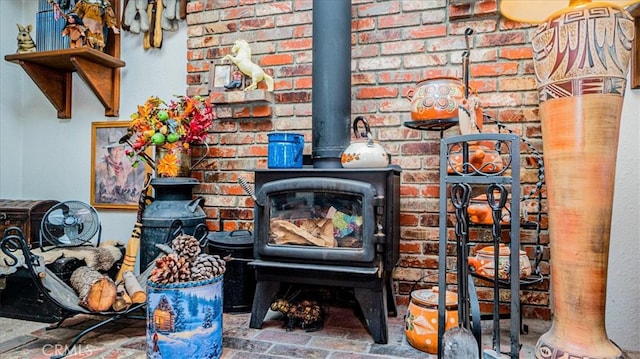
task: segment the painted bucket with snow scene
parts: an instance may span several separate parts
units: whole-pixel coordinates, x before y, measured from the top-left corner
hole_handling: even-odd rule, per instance
[[[147,325],[146,329],[147,353],[147,358],[152,359],[165,358],[220,358],[222,353],[223,313],[223,274],[207,280],[167,284],[163,284],[147,281]]]

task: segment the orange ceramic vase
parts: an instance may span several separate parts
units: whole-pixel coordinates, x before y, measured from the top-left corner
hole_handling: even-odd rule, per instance
[[[551,262],[551,284],[554,316],[551,329],[540,338],[536,346],[536,358],[622,358],[622,353],[608,338],[605,327],[605,312],[608,260],[615,171],[620,119],[634,29],[633,18],[623,9],[601,3],[586,3],[553,15],[538,27],[532,43],[535,69],[538,82],[548,203]]]

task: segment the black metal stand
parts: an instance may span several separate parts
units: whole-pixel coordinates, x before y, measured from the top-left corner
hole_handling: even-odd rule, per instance
[[[251,313],[250,328],[260,329],[271,304],[282,283],[290,283],[353,288],[356,299],[360,306],[370,333],[376,343],[383,344],[388,343],[387,320],[387,315],[396,316],[397,310],[393,290],[391,273],[386,272],[377,267],[357,267],[304,264],[256,260],[248,264],[255,268],[257,284]]]
[[[449,271],[446,265],[447,247],[449,243],[447,227],[447,203],[449,197],[455,211],[456,221],[455,225],[457,264],[456,269],[457,275],[459,326],[470,330],[474,335],[481,351],[480,317],[475,290],[468,262],[469,228],[468,209],[471,192],[474,187],[486,188],[488,203],[492,210],[493,220],[492,233],[494,249],[494,267],[498,268],[498,258],[501,227],[500,218],[507,201],[508,188],[511,192],[510,209],[512,216],[509,227],[510,266],[509,273],[509,287],[511,292],[510,313],[510,358],[519,358],[520,342],[520,326],[521,322],[519,293],[520,289],[519,274],[520,227],[519,218],[520,185],[519,136],[512,134],[492,134],[486,133],[450,137],[441,140],[440,181],[440,207],[439,282],[439,288],[447,288],[446,278]],[[469,143],[475,143],[479,141],[493,143],[503,159],[505,166],[497,172],[484,170],[476,167],[469,162]],[[494,289],[493,338],[493,350],[498,357],[501,353],[500,346],[499,284],[497,272],[493,279]],[[445,330],[445,306],[441,305],[438,309],[438,358],[442,357],[442,340]],[[452,166],[451,153],[453,148],[462,149],[462,170],[451,171]],[[445,303],[446,290],[440,289],[439,294],[439,303]],[[491,357],[491,353],[484,352],[485,356]]]

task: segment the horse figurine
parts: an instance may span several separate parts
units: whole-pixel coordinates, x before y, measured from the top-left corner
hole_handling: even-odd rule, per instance
[[[16,24],[19,30],[17,38],[18,47],[17,49],[17,53],[28,53],[36,51],[36,45],[32,38],[30,34],[33,28],[31,24],[24,26],[20,24]]]
[[[231,60],[238,68],[242,73],[251,78],[252,83],[244,89],[247,91],[257,89],[258,83],[261,81],[265,81],[268,91],[273,91],[274,85],[274,81],[272,77],[266,73],[264,71],[260,66],[251,61],[251,50],[246,40],[240,39],[235,41],[234,45],[231,50],[231,54],[227,54],[222,60]]]

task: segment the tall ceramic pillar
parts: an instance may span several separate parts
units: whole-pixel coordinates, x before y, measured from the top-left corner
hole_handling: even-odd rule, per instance
[[[622,358],[622,353],[608,338],[605,327],[605,312],[608,258],[616,160],[621,112],[634,30],[633,19],[628,12],[617,6],[584,1],[571,1],[571,7],[553,15],[539,26],[532,41],[534,62],[538,85],[547,189],[551,259],[551,284],[554,316],[551,329],[540,337],[536,347],[536,358]]]

